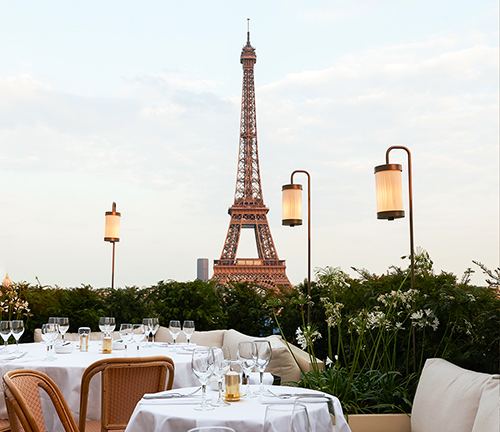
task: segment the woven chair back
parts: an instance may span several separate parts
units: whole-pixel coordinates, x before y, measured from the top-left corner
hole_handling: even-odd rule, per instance
[[[128,358],[112,358],[97,361],[87,368],[82,378],[80,402],[80,417],[79,426],[80,432],[85,432],[86,428],[91,423],[86,420],[90,382],[96,374],[101,373],[101,431],[124,430],[137,404],[144,394],[157,392],[172,388],[174,376],[174,362],[168,357],[160,356],[152,357]]]
[[[46,428],[42,408],[40,393],[41,388],[49,397],[65,431],[70,432],[78,432],[77,425],[63,396],[60,390],[54,382],[46,375],[39,371],[23,369],[10,371],[4,374],[2,386],[9,416],[10,424],[12,432],[46,432]]]

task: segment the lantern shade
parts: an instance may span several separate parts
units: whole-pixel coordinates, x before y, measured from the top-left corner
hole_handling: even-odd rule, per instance
[[[393,220],[396,218],[403,218],[405,214],[403,206],[402,185],[401,175],[402,169],[402,165],[398,164],[386,164],[375,167],[376,192],[377,204],[377,219],[384,219]]]
[[[117,204],[113,203],[113,211],[105,213],[105,231],[104,240],[111,242],[119,242],[120,232],[120,220],[121,214],[116,211],[116,205]]]
[[[302,185],[296,184],[290,184],[282,186],[282,225],[291,226],[302,225]]]

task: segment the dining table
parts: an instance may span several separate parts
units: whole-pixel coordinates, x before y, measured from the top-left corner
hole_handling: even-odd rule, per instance
[[[199,381],[191,369],[191,357],[194,344],[180,344],[174,349],[171,344],[159,343],[149,346],[143,343],[138,351],[136,344],[129,345],[127,349],[123,349],[123,345],[117,344],[121,349],[113,349],[110,354],[103,354],[99,341],[90,341],[88,351],[80,352],[76,341],[64,346],[65,353],[54,354],[54,361],[45,361],[48,346],[44,343],[25,343],[19,344],[19,352],[15,352],[12,345],[7,348],[0,349],[0,372],[1,376],[8,371],[18,369],[33,369],[45,373],[57,384],[66,400],[74,418],[78,423],[79,415],[80,393],[81,379],[86,368],[97,360],[116,357],[145,357],[162,355],[169,357],[174,361],[175,369],[173,385],[173,389],[177,389],[199,385]],[[87,416],[88,420],[100,419],[101,405],[101,379],[93,379],[91,383]],[[42,395],[42,404],[47,429],[56,432],[63,430],[55,412],[47,398]],[[3,395],[0,399],[0,418],[7,419],[8,417]]]
[[[334,409],[333,421],[327,408],[321,409],[307,409],[312,431],[323,431],[328,430],[324,425],[333,425],[333,432],[351,432],[349,427],[343,415],[342,407],[338,398],[311,389],[283,386],[264,386],[267,392],[256,397],[250,398],[242,397],[238,402],[232,402],[226,407],[218,407],[208,411],[199,411],[194,408],[202,402],[199,393],[190,396],[178,397],[179,394],[188,395],[197,389],[197,387],[183,389],[181,393],[174,390],[156,395],[145,395],[137,405],[124,432],[185,432],[192,428],[208,426],[223,426],[232,428],[239,432],[262,432],[266,413],[266,407],[272,404],[294,404],[297,398],[309,395],[324,396],[331,399]],[[207,387],[206,397],[208,402],[215,401],[219,393]],[[282,431],[281,425],[276,425],[275,431]],[[250,386],[251,390],[256,390],[259,386]],[[175,396],[165,397],[166,393]]]

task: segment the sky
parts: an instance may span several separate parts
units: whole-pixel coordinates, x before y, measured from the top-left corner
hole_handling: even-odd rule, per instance
[[[234,203],[241,103],[242,67],[239,61],[250,17],[251,44],[256,50],[255,76],[258,144],[264,202],[269,208],[268,219],[278,256],[286,261],[288,278],[295,285],[307,278],[307,225],[292,228],[281,225],[281,188],[294,170],[307,170],[311,176],[312,268],[337,267],[356,277],[353,267],[381,275],[394,266],[407,267],[409,248],[409,217],[389,222],[376,219],[374,167],[385,163],[385,151],[395,144],[411,150],[415,246],[429,251],[436,274],[446,270],[460,277],[468,267],[476,270],[471,282],[484,286],[485,277],[473,259],[494,270],[499,264],[499,1],[452,0],[347,0],[201,1],[178,2],[161,0],[142,2],[119,0],[74,2],[0,1],[0,275],[8,272],[11,280],[70,288],[88,284],[96,288],[111,286],[112,245],[104,240],[104,216],[115,201],[122,216],[120,242],[116,244],[115,287],[149,286],[163,280],[194,281],[198,258],[209,258],[210,277],[214,260],[220,257],[229,224],[228,208]],[[408,215],[407,154],[401,150],[393,150],[389,162],[403,165],[404,206]],[[251,230],[243,230],[237,257],[255,258],[257,253]],[[293,180],[306,188],[307,178],[299,174]]]

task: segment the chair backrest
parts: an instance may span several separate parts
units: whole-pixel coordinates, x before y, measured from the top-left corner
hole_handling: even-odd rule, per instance
[[[150,357],[124,358],[114,358],[99,360],[88,367],[83,374],[81,384],[79,432],[85,432],[88,397],[91,379],[97,374],[101,373],[101,431],[125,429],[128,422],[137,404],[144,394],[157,392],[172,388],[174,376],[174,364],[171,358],[164,356],[154,356]]]
[[[7,372],[3,375],[3,381],[2,386],[10,421],[12,432],[45,432],[46,430],[43,414],[40,393],[42,388],[49,397],[60,420],[66,432],[78,432],[78,428],[69,408],[67,403],[57,385],[46,375],[41,372],[34,370],[22,369],[24,370],[14,370]]]

